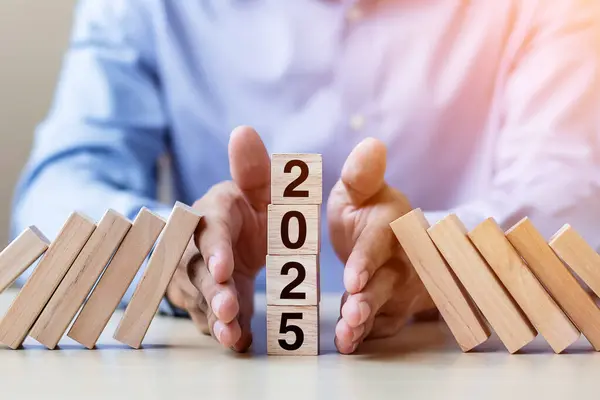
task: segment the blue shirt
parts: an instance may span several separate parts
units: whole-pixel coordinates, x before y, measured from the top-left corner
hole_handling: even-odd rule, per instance
[[[132,219],[143,205],[167,217],[175,200],[191,204],[217,182],[230,179],[227,158],[228,135],[236,125],[251,125],[258,130],[270,152],[311,152],[324,154],[324,202],[350,150],[366,136],[378,137],[389,146],[388,182],[406,193],[414,206],[423,208],[432,223],[448,213],[456,212],[470,228],[491,215],[505,228],[527,214],[547,236],[568,221],[598,247],[600,234],[592,222],[600,219],[598,173],[599,39],[597,2],[494,1],[420,0],[371,1],[281,0],[83,0],[77,6],[72,33],[51,110],[36,131],[34,145],[15,194],[11,236],[33,223],[52,239],[71,212],[78,210],[97,220],[110,207]],[[331,250],[323,208],[322,291],[342,291],[342,265]],[[159,177],[165,176],[173,190],[166,198],[159,196]],[[258,279],[258,289],[265,289],[263,273]]]

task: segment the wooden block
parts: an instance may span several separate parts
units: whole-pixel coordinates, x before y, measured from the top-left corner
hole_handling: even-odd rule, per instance
[[[555,352],[559,353],[578,340],[580,333],[546,291],[510,243],[500,227],[493,218],[489,218],[473,229],[468,235],[471,240],[531,322],[547,341]]]
[[[321,154],[273,154],[271,165],[271,204],[322,204],[322,158]]]
[[[488,339],[491,333],[483,318],[445,262],[427,233],[429,225],[421,209],[415,209],[391,223],[390,226],[410,261],[463,352],[471,350]]]
[[[50,349],[55,348],[94,285],[131,226],[131,222],[125,217],[113,210],[108,210],[103,217],[83,248],[37,320],[31,329],[30,336]]]
[[[456,215],[452,214],[428,229],[429,235],[458,278],[506,347],[510,353],[514,353],[533,340],[537,333],[531,324],[524,316],[513,300],[467,237],[467,231],[465,227]]]
[[[319,310],[318,306],[283,306],[267,305],[267,354],[274,355],[309,356],[319,354]]]
[[[96,227],[95,223],[82,214],[75,212],[69,217],[52,243],[11,305],[0,323],[0,342],[14,349],[20,347],[31,328],[79,253]]]
[[[318,254],[320,250],[320,205],[268,205],[268,254],[273,255],[314,254]]]
[[[549,241],[550,246],[563,262],[570,267],[597,296],[600,296],[600,256],[585,240],[578,232],[566,223]]]
[[[267,305],[317,305],[319,301],[318,272],[318,255],[306,255],[272,256],[268,255],[266,258],[267,288]]]
[[[506,236],[527,263],[532,271],[571,320],[590,342],[596,351],[600,351],[600,311],[593,300],[579,284],[576,279],[551,249],[541,234],[534,226],[528,218],[524,218],[514,226],[507,231]]]
[[[68,336],[88,348],[93,348],[109,320],[119,304],[138,271],[154,245],[165,225],[166,221],[143,206],[136,217],[130,229],[83,307],[69,331]]]
[[[201,217],[194,209],[182,203],[177,202],[155,247],[142,278],[136,288],[134,293],[114,334],[115,339],[134,348],[139,348],[166,291],[167,287],[190,240],[196,229]]]
[[[34,226],[30,226],[21,232],[0,254],[0,293],[14,283],[18,277],[40,257],[48,248],[50,241]]]

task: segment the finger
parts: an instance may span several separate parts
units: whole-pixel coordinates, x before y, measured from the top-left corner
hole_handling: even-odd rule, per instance
[[[379,192],[385,184],[386,158],[386,148],[382,141],[372,138],[367,138],[357,145],[348,157],[342,170],[341,179],[347,191],[348,202],[358,207]]]
[[[254,209],[261,210],[265,208],[270,201],[270,160],[269,155],[260,137],[256,131],[249,127],[242,126],[233,130],[230,138],[229,147],[229,156],[230,170],[232,178]]]
[[[223,218],[217,213],[209,213],[200,221],[195,239],[196,243],[203,258],[207,263],[208,270],[214,278],[216,282],[223,283],[230,279],[234,268],[234,259],[232,245],[231,230]]]
[[[344,271],[344,283],[346,291],[352,294],[355,294],[363,290],[369,280],[382,265],[392,257],[398,246],[391,230],[378,226],[372,226],[363,230],[358,238],[346,263]]]
[[[240,304],[240,311],[238,317],[238,321],[241,328],[241,336],[240,338],[233,347],[233,350],[240,352],[244,352],[248,350],[252,343],[251,321],[254,310],[254,282],[249,278],[246,282],[240,277],[236,282],[236,286],[238,289],[238,301]]]
[[[335,343],[337,348],[340,353],[345,354],[350,354],[355,351],[360,339],[364,335],[365,329],[365,324],[361,325],[355,328],[350,327],[344,319],[340,318],[336,326],[335,331]]]
[[[198,308],[202,310],[206,316],[208,323],[208,327],[218,341],[226,347],[231,347],[238,341],[241,335],[241,330],[239,324],[236,319],[239,311],[239,305],[233,280],[231,279],[225,283],[217,283],[211,275],[203,262],[197,262],[190,266],[188,273],[189,273],[191,282],[197,287],[201,294]]]
[[[394,286],[399,276],[390,262],[378,270],[362,292],[348,296],[348,299],[342,307],[342,320],[347,324],[353,334],[342,337],[337,337],[338,341],[342,347],[348,348],[357,344],[348,340],[351,335],[353,339],[359,336],[363,336],[369,333],[371,327],[374,319],[383,305],[391,299]],[[342,324],[339,329],[345,328]]]

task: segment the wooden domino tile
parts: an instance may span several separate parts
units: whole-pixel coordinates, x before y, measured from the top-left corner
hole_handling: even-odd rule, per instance
[[[427,233],[429,225],[421,209],[415,209],[394,221],[390,225],[401,246],[412,264],[462,351],[467,352],[484,342],[490,337],[490,331],[478,310],[452,273]]]
[[[322,204],[322,156],[319,154],[273,154],[271,164],[271,204]]]
[[[532,271],[572,321],[590,342],[596,351],[600,351],[600,311],[593,300],[579,284],[576,279],[568,270],[546,242],[544,238],[528,218],[524,218],[506,232],[506,236],[518,252],[524,259]]]
[[[471,240],[528,318],[556,353],[560,353],[580,338],[580,333],[546,291],[505,236],[503,231],[493,218],[489,218],[473,229],[468,235]]]
[[[550,239],[549,244],[553,250],[585,283],[598,296],[600,296],[600,256],[585,240],[574,228],[566,224]]]
[[[0,254],[0,293],[14,283],[18,277],[40,257],[48,248],[50,241],[34,226],[30,226],[21,232]]]
[[[267,354],[275,355],[313,356],[319,354],[319,306],[281,306],[271,305],[267,307]]]
[[[71,214],[19,293],[0,322],[0,342],[14,349],[20,347],[31,328],[79,253],[96,227],[95,223],[82,214],[76,212]]]
[[[107,264],[110,258],[117,249],[125,235],[131,226],[131,222],[125,217],[113,210],[108,210],[103,217],[83,248],[37,320],[31,329],[30,336],[50,349],[55,348],[58,343]]]
[[[314,254],[318,254],[320,250],[320,205],[268,205],[268,254],[273,255]]]
[[[531,324],[523,315],[506,290],[500,283],[484,260],[467,237],[467,230],[455,214],[451,214],[428,229],[429,235],[449,265],[506,347],[510,353],[514,353],[533,340],[537,333]]]
[[[115,339],[134,348],[139,348],[166,291],[167,287],[190,240],[196,229],[201,217],[194,209],[182,203],[177,202],[168,220],[160,238],[150,258],[146,269],[126,309],[114,335]]]
[[[146,208],[142,208],[134,220],[132,225],[79,314],[68,332],[69,337],[90,349],[94,347],[103,330],[122,299],[138,271],[154,245],[165,225],[166,221]]]
[[[266,260],[267,288],[267,305],[317,305],[319,302],[318,274],[318,255],[304,255],[276,256],[268,255]]]

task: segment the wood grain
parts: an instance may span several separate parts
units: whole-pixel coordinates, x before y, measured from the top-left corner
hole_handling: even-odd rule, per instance
[[[320,253],[320,231],[321,225],[319,205],[268,205],[268,255],[314,254]],[[291,216],[294,213],[300,213],[306,222],[306,237],[303,245],[297,249],[290,248],[285,245],[282,239],[282,222],[285,216],[289,211]],[[295,243],[299,238],[299,228],[300,224],[297,218],[293,217],[289,219],[289,240]]]
[[[585,240],[574,228],[566,224],[550,239],[549,245],[562,261],[569,266],[597,296],[600,296],[600,256]]]
[[[528,318],[556,353],[560,353],[579,339],[580,333],[546,291],[505,236],[504,232],[493,218],[488,218],[472,230],[468,235],[471,240]]]
[[[69,331],[68,336],[90,349],[94,347],[103,330],[122,299],[138,271],[154,245],[166,223],[164,219],[143,207],[134,220],[132,225],[76,319]]]
[[[547,244],[544,238],[528,218],[524,218],[514,226],[507,231],[506,236],[518,252],[524,259],[532,271],[572,321],[591,343],[596,351],[600,351],[600,311],[593,300],[578,283],[575,278]]]
[[[268,255],[266,259],[267,304],[272,305],[317,305],[319,300],[318,274],[319,272],[317,255],[304,255],[274,256]],[[282,291],[296,280],[301,272],[299,272],[298,268],[304,271],[305,277],[299,284],[295,284],[291,294],[295,298],[287,299],[282,297]],[[304,299],[296,298],[299,296],[304,296]]]
[[[271,169],[271,204],[322,204],[322,154],[285,153],[272,154]],[[306,164],[308,172],[307,178],[295,188],[294,193],[302,193],[303,197],[289,197],[284,195],[284,191],[289,185],[300,177],[301,167],[293,164],[299,164],[299,162]]]
[[[110,208],[101,219],[98,225],[77,257],[39,317],[31,329],[30,336],[50,349],[55,348],[106,266],[110,258],[118,247],[131,226],[131,222],[125,217]]]
[[[20,275],[24,272],[48,249],[50,242],[35,226],[30,226],[22,231],[0,254],[0,293],[13,284]]]
[[[0,323],[0,342],[15,350],[20,346],[38,317],[79,253],[96,227],[94,222],[82,214],[74,212],[69,217],[52,243],[11,305]]]
[[[428,229],[429,235],[469,294],[504,344],[510,353],[514,353],[533,340],[537,333],[531,324],[524,316],[513,300],[467,237],[467,230],[455,214],[451,214]]]
[[[465,293],[457,279],[453,274],[427,233],[429,225],[421,209],[415,209],[392,222],[390,226],[413,267],[416,271],[462,351],[467,352],[484,342],[490,337],[490,331],[477,308]]]
[[[319,328],[319,306],[287,306],[267,305],[267,354],[272,355],[301,356],[314,356],[319,355],[319,339],[320,335]],[[289,319],[284,326],[296,326],[303,332],[303,344],[296,350],[286,350],[280,345],[279,340],[282,340],[289,344],[293,344],[296,340],[296,335],[292,332],[280,333],[281,321],[284,314],[301,316],[301,319]]]
[[[150,258],[146,269],[126,309],[114,335],[115,339],[134,348],[139,348],[165,294],[167,287],[190,240],[196,229],[201,217],[194,209],[182,203],[177,202],[168,220],[160,238]]]

